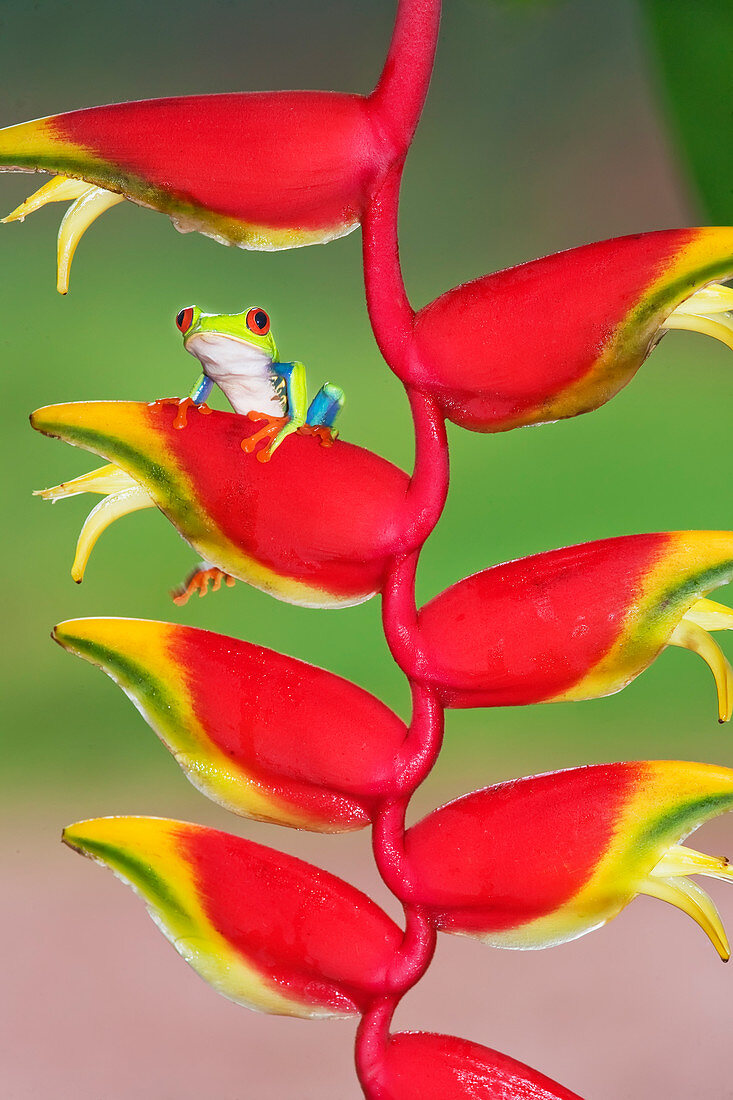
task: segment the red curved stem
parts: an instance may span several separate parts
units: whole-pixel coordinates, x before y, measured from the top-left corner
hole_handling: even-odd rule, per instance
[[[425,973],[435,950],[436,932],[428,914],[411,900],[414,888],[405,854],[405,816],[411,796],[432,768],[441,748],[444,722],[442,705],[424,681],[428,662],[419,645],[414,579],[421,548],[439,520],[448,493],[449,459],[445,422],[434,400],[419,389],[419,364],[413,362],[413,312],[404,285],[399,254],[398,223],[400,189],[404,159],[421,113],[431,76],[440,18],[441,0],[400,0],[391,47],[381,78],[370,100],[388,137],[395,142],[399,156],[372,197],[362,222],[364,275],[368,311],[377,344],[388,365],[406,386],[415,430],[415,461],[408,492],[408,522],[401,533],[404,552],[392,560],[383,591],[382,611],[384,630],[392,655],[410,681],[413,710],[409,732],[395,766],[395,780],[390,797],[381,803],[373,818],[372,842],[376,865],[386,885],[402,902],[405,914],[405,935],[386,976],[386,988],[364,1014],[357,1034],[355,1055],[358,1076],[367,1100],[390,1100],[384,1064],[392,1016],[402,997]]]
[[[393,658],[407,677],[418,682],[428,676],[428,660],[420,645],[417,627],[417,615],[415,599],[415,574],[422,546],[434,529],[445,505],[449,483],[449,453],[444,419],[433,398],[408,385],[406,389],[412,412],[415,436],[415,463],[408,491],[410,525],[402,532],[404,545],[413,549],[393,559],[383,587],[382,602],[383,629]]]
[[[402,160],[390,168],[380,189],[372,196],[362,220],[362,242],[366,300],[370,321],[377,344],[390,369],[404,382],[410,379],[414,312],[410,304],[404,284],[399,255],[398,226],[399,198],[403,166]]]
[[[434,529],[443,510],[447,496],[449,483],[449,456],[445,420],[434,399],[415,388],[407,386],[406,390],[412,413],[415,437],[415,455],[413,471],[408,491],[408,512],[411,517],[411,522],[404,531],[405,545],[414,547],[422,545]]]
[[[409,492],[416,501],[419,529],[418,548],[393,560],[384,589],[382,610],[385,633],[393,656],[408,677],[412,693],[413,711],[407,738],[395,765],[395,781],[392,794],[379,805],[373,818],[372,835],[373,850],[378,871],[391,892],[402,901],[405,914],[405,934],[387,975],[388,992],[375,1000],[363,1018],[357,1034],[355,1055],[358,1075],[367,1100],[389,1100],[384,1059],[392,1015],[404,993],[416,983],[427,970],[435,950],[436,932],[427,913],[412,901],[414,885],[405,856],[405,816],[411,796],[433,767],[442,744],[445,713],[433,690],[419,681],[419,670],[428,664],[418,642],[415,584],[416,569],[421,547],[439,520],[447,493],[449,472],[447,442],[444,422],[432,400],[419,392],[408,388],[415,430],[415,464]]]
[[[411,682],[419,681],[428,669],[428,658],[420,642],[417,626],[417,613],[415,597],[415,578],[417,565],[422,547],[395,559],[386,579],[382,595],[382,622],[385,635],[392,657]]]
[[[411,142],[422,111],[431,78],[440,22],[441,0],[400,0],[390,47],[381,76],[370,98],[383,126],[401,149],[406,151]]]
[[[424,685],[411,681],[413,714],[408,734],[395,765],[397,778],[392,796],[411,795],[424,780],[432,769],[441,749],[444,729],[444,711],[434,692]]]
[[[361,1019],[357,1032],[355,1047],[355,1057],[357,1073],[366,1100],[391,1100],[385,1079],[384,1064],[384,1054],[389,1038],[389,1029],[399,998],[394,995],[386,995],[375,1000]]]

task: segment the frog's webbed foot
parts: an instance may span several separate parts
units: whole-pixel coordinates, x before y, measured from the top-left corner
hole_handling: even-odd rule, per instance
[[[268,414],[252,411],[247,414],[248,419],[255,422],[264,422],[263,426],[242,441],[241,448],[247,454],[253,453],[262,441],[270,441],[268,445],[259,448],[256,452],[256,458],[261,462],[267,462],[285,437],[298,429],[298,424],[289,417],[276,417]]]
[[[209,591],[209,587],[211,583],[211,591],[215,592],[219,590],[223,581],[229,587],[235,586],[235,578],[221,569],[203,563],[193,571],[182,585],[171,593],[174,603],[178,606],[184,606],[193,594],[198,592],[199,597],[205,596]]]
[[[168,405],[172,405],[177,407],[177,412],[173,424],[174,429],[182,429],[186,427],[189,408],[196,408],[198,412],[204,415],[208,415],[213,411],[207,404],[194,401],[190,396],[182,399],[174,398],[168,398],[158,399],[150,403],[150,407],[156,408]]]
[[[333,431],[329,426],[320,424],[306,424],[300,427],[299,432],[304,435],[315,436],[319,439],[321,446],[329,447],[333,445],[339,435],[338,431]]]
[[[271,440],[269,446],[261,446],[256,452],[257,459],[261,462],[267,462],[284,440],[290,435],[296,432],[304,435],[317,437],[322,446],[332,446],[339,435],[329,425],[302,423],[295,418],[277,417],[262,413],[251,412],[247,414],[249,419],[257,422],[265,421],[264,426],[242,441],[241,446],[245,453],[251,454],[263,440]]]

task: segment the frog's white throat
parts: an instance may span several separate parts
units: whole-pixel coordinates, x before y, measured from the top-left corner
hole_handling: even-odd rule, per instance
[[[278,397],[275,388],[272,358],[265,351],[254,346],[248,342],[226,334],[213,332],[194,333],[186,342],[186,350],[199,359],[205,372],[221,389],[236,412],[243,415],[251,411],[266,413],[275,416],[283,416],[286,412],[286,399]]]

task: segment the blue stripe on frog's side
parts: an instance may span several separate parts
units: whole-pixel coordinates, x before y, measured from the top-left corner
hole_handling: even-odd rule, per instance
[[[277,361],[273,361],[270,368],[276,395],[283,405],[283,415],[292,417],[295,403],[293,398],[292,383],[292,377],[296,364],[292,362],[286,363]]]
[[[302,364],[273,361],[270,367],[270,374],[274,395],[282,404],[282,415],[291,418],[298,415],[298,402],[295,390],[299,391],[302,399],[305,394],[305,384]],[[304,422],[313,426],[332,427],[344,403],[344,394],[341,388],[331,383],[326,383],[320,389],[308,407]],[[215,383],[204,372],[191,391],[190,399],[197,404],[202,404],[208,399]],[[295,383],[293,377],[297,370],[300,375]]]

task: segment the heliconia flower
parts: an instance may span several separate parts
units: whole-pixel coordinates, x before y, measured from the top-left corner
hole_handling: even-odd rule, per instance
[[[104,670],[127,694],[197,788],[227,808],[245,816],[316,831],[337,832],[361,828],[370,822],[376,801],[389,793],[395,763],[407,733],[404,723],[378,699],[339,676],[265,648],[208,631],[168,623],[131,619],[74,619],[55,626],[52,636],[60,645]]]
[[[80,583],[89,554],[101,532],[120,515],[156,505],[209,564],[283,600],[311,607],[345,607],[364,601],[381,589],[391,554],[401,545],[411,513],[407,474],[368,450],[340,441],[324,447],[317,436],[294,433],[266,464],[242,450],[242,442],[257,431],[256,421],[231,413],[206,410],[210,415],[189,412],[185,429],[175,426],[179,403],[86,402],[44,407],[32,414],[31,423],[37,430],[99,454],[113,465],[40,494],[51,500],[81,492],[98,492],[105,497],[89,516],[80,536],[71,576]]]
[[[63,839],[71,848],[109,867],[144,899],[152,918],[179,953],[215,989],[237,1003],[263,1012],[308,1018],[358,1015],[385,986],[388,966],[402,941],[402,932],[374,902],[346,882],[303,861],[239,837],[189,823],[144,817],[109,817],[79,823],[64,829]]]
[[[415,130],[427,90],[437,38],[440,0],[400,0],[393,40],[383,72],[374,92],[368,96],[306,91],[228,94],[176,97],[75,110],[0,130],[0,169],[59,173],[4,220],[19,220],[50,201],[73,201],[58,233],[58,289],[65,294],[73,252],[86,228],[105,210],[126,198],[169,215],[179,231],[197,230],[221,242],[247,248],[272,250],[329,241],[357,227],[370,194],[391,163],[404,157]]]
[[[494,273],[452,289],[415,313],[404,292],[396,244],[396,212],[399,178],[391,175],[365,221],[365,275],[370,318],[384,356],[402,381],[434,396],[446,418],[473,431],[494,432],[576,416],[602,406],[628,383],[662,337],[669,329],[689,329],[712,336],[733,348],[733,290],[715,281],[733,277],[733,227],[695,228],[643,233],[578,247]]]
[[[733,610],[704,598],[708,592],[730,581],[733,574],[733,532],[682,531],[617,537],[546,552],[492,567],[458,582],[425,605],[416,616],[420,646],[403,646],[402,660],[413,676],[436,685],[444,705],[452,707],[500,706],[595,698],[618,692],[643,671],[668,644],[699,652],[715,676],[720,722],[729,720],[733,709],[733,671],[709,631],[733,628]]]
[[[678,843],[703,822],[733,808],[733,770],[712,765],[671,761],[647,761],[583,767],[506,782],[462,797],[434,811],[405,834],[406,864],[415,883],[412,900],[428,907],[436,926],[445,932],[472,935],[496,946],[522,949],[547,947],[574,939],[610,921],[639,893],[667,901],[692,917],[706,933],[724,962],[730,957],[729,944],[716,907],[705,892],[688,875],[704,875],[728,881],[733,877],[727,859],[701,854]]]
[[[496,1051],[470,1041],[447,1035],[410,1032],[391,1034],[384,1057],[384,1082],[393,1100],[581,1100],[577,1095],[526,1065]]]

